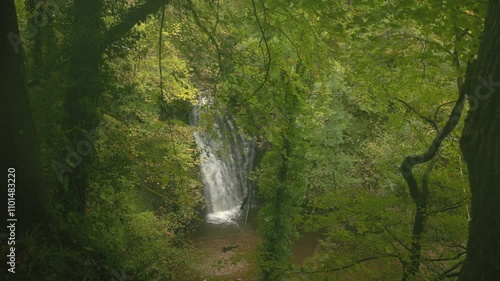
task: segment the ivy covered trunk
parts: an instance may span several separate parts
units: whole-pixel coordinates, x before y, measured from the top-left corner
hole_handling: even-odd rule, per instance
[[[500,280],[500,95],[500,0],[494,0],[489,2],[489,8],[479,52],[478,59],[468,70],[465,85],[465,90],[469,97],[470,107],[460,144],[469,170],[469,179],[472,199],[471,204],[471,221],[469,227],[469,238],[467,246],[467,256],[460,273],[459,281],[487,281]]]
[[[277,122],[280,129],[272,140],[273,148],[265,155],[261,165],[262,169],[268,170],[269,174],[265,173],[259,181],[261,193],[267,202],[261,208],[259,213],[260,219],[259,228],[263,242],[260,246],[260,263],[261,275],[259,280],[281,280],[288,275],[291,267],[289,260],[291,256],[291,245],[293,240],[297,238],[296,221],[300,211],[300,206],[304,191],[303,172],[302,143],[298,137],[299,129],[297,125],[297,117],[300,113],[301,98],[304,94],[303,90],[298,88],[292,83],[293,79],[303,76],[304,67],[299,63],[296,68],[296,72],[291,75],[281,70],[281,81],[284,85],[284,94],[281,98],[277,93],[276,100],[282,99],[280,106],[280,115]]]

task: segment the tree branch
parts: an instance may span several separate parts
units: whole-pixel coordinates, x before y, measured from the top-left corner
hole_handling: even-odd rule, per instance
[[[437,122],[438,115],[441,108],[447,105],[451,104],[456,103],[456,101],[452,101],[450,102],[449,102],[439,105],[436,109],[434,116],[434,120]]]
[[[459,202],[457,202],[447,206],[440,209],[431,211],[432,214],[435,214],[445,212],[451,210],[456,209],[460,207],[464,206],[465,202],[465,200]]]
[[[355,261],[351,263],[340,267],[328,269],[311,271],[294,271],[294,273],[298,273],[311,274],[323,273],[339,271],[347,269],[366,261],[375,260],[377,259],[390,257],[393,258],[400,258],[395,255],[385,255],[383,256],[379,256],[363,258]]]
[[[129,11],[123,18],[120,23],[118,23],[111,27],[106,31],[104,32],[103,39],[103,43],[101,52],[103,52],[110,46],[121,38],[135,26],[138,23],[146,20],[147,16],[157,11],[161,6],[169,4],[172,0],[148,0],[146,3],[132,8]]]
[[[266,71],[264,79],[260,85],[256,88],[252,94],[243,101],[243,103],[247,102],[249,100],[259,91],[260,91],[263,86],[264,86],[268,79],[270,71],[271,57],[270,49],[268,43],[266,36],[265,31],[261,23],[257,13],[255,2],[256,1],[252,0],[252,2],[253,12],[257,23],[261,32],[261,42],[260,41],[259,46],[261,49],[264,60],[265,65],[266,67]],[[266,64],[265,60],[265,57],[264,50],[262,47],[261,43],[262,41],[264,41],[265,47],[267,53],[268,59]]]
[[[427,44],[436,46],[444,51],[450,55],[453,56],[453,52],[449,50],[444,46],[438,42],[428,38],[423,38],[418,36],[405,33],[401,34],[397,34],[391,36],[393,37],[395,37],[399,36],[402,38],[407,38],[414,39],[414,40],[427,43]]]
[[[418,184],[412,170],[414,166],[430,161],[437,153],[439,148],[444,140],[445,140],[458,124],[463,110],[465,97],[465,92],[461,89],[459,92],[459,97],[455,104],[453,109],[443,129],[436,136],[427,151],[419,155],[405,157],[399,169],[401,173],[408,185],[411,197],[415,199],[420,198],[421,194],[420,190],[418,188]]]
[[[395,240],[406,249],[406,250],[411,251],[409,247],[405,244],[398,238],[389,230],[388,226],[384,226],[384,228],[394,240]]]
[[[435,120],[433,120],[429,117],[427,117],[420,113],[410,105],[406,102],[398,98],[393,98],[403,104],[408,108],[415,113],[421,118],[428,122],[435,130],[439,132],[439,128]]]
[[[465,262],[464,261],[460,261],[442,273],[440,276],[442,279],[443,281],[445,277],[449,278],[458,276],[459,272],[451,273]]]
[[[433,262],[446,261],[455,260],[466,254],[465,250],[464,252],[459,253],[455,256],[450,258],[446,258],[430,259],[425,259],[422,261]]]
[[[218,69],[217,77],[219,77],[222,71],[222,60],[221,51],[218,43],[215,37],[215,33],[218,23],[219,18],[218,15],[218,6],[217,9],[217,13],[216,22],[213,28],[213,33],[210,32],[201,22],[200,18],[198,14],[194,8],[194,5],[191,0],[187,0],[187,6],[186,4],[187,9],[191,12],[194,18],[196,25],[208,36],[209,40],[212,44],[216,50],[217,58],[219,66],[219,71]]]

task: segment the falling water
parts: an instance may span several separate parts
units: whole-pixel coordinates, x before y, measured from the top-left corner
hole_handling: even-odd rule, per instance
[[[204,184],[204,193],[207,211],[206,221],[216,224],[234,223],[240,213],[240,207],[247,193],[249,185],[248,176],[252,169],[254,154],[254,147],[253,142],[247,139],[243,135],[239,134],[232,121],[216,113],[214,119],[214,133],[210,133],[205,131],[196,131],[194,135],[197,146],[201,153],[201,168]],[[197,107],[193,111],[193,115],[191,121],[192,125],[199,125],[200,113]],[[207,103],[202,100],[201,104]]]

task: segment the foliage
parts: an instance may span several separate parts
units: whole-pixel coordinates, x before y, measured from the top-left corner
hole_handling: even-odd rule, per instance
[[[48,22],[33,35],[30,23],[45,5],[41,0],[33,10],[30,2],[16,1],[28,58],[26,64],[29,96],[43,162],[44,182],[51,187],[52,205],[57,217],[46,229],[32,228],[22,239],[26,252],[20,258],[34,261],[25,268],[27,280],[108,280],[116,269],[140,280],[193,280],[198,278],[192,268],[187,236],[197,227],[204,204],[199,169],[200,162],[189,121],[190,111],[198,99],[209,96],[215,106],[203,119],[198,129],[211,131],[214,111],[234,121],[239,130],[258,144],[260,158],[252,177],[258,184],[259,232],[262,242],[258,248],[259,280],[282,280],[299,271],[304,280],[320,280],[339,270],[355,280],[371,280],[375,273],[382,278],[399,279],[411,257],[412,231],[416,210],[398,167],[405,156],[424,152],[446,121],[464,79],[466,68],[477,52],[481,28],[486,9],[485,1],[339,1],[198,1],[173,2],[161,7],[162,17],[153,9],[133,18],[128,14],[149,5],[159,8],[165,3],[156,0],[123,2],[98,0],[97,17],[78,27],[78,2],[59,3],[56,10],[42,10]],[[429,177],[425,230],[419,238],[422,270],[414,277],[423,280],[437,278],[463,259],[469,213],[468,174],[457,145],[463,123],[445,141]],[[291,246],[301,231],[321,233],[320,250],[300,268],[290,265]],[[78,68],[87,59],[73,56],[85,46],[75,46],[80,35],[96,41],[83,42],[96,47],[97,58],[90,56],[96,67]],[[105,35],[127,21],[135,23],[110,43]],[[74,163],[79,140],[88,142],[89,154]],[[422,185],[427,165],[418,165],[414,172]],[[75,30],[99,29],[93,33],[75,34]],[[82,212],[74,211],[85,197]],[[52,243],[45,235],[58,236]]]

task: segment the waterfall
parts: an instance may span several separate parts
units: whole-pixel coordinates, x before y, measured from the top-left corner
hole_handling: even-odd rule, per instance
[[[232,120],[226,118],[215,112],[214,116],[212,133],[198,130],[194,132],[195,141],[201,154],[201,169],[204,185],[204,195],[207,213],[206,218],[208,222],[216,224],[235,223],[240,213],[240,208],[249,189],[249,184],[248,177],[252,169],[255,148],[253,142],[249,140],[243,135],[238,133],[238,131]],[[199,126],[200,112],[201,107],[194,108],[191,120],[191,124],[195,126]],[[200,105],[207,104],[206,100],[201,100]]]

